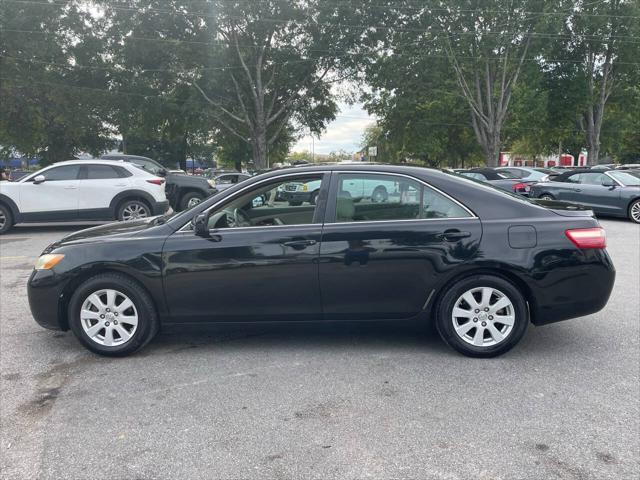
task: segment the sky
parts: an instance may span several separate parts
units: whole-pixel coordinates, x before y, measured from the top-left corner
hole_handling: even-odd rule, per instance
[[[375,117],[371,116],[362,108],[362,104],[357,103],[351,106],[345,103],[339,103],[340,112],[337,115],[336,119],[328,125],[326,131],[321,135],[320,139],[315,138],[315,145],[312,147],[312,138],[308,135],[302,138],[293,146],[292,151],[296,152],[305,151],[311,152],[313,147],[315,153],[328,154],[334,151],[344,150],[348,153],[352,153],[360,150],[361,142],[365,128],[369,125],[375,123]]]

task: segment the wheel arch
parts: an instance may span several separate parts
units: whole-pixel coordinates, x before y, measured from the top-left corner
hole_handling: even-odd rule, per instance
[[[126,277],[133,282],[148,294],[151,299],[159,319],[162,312],[158,300],[151,290],[148,288],[135,276],[115,265],[104,266],[102,265],[95,265],[83,271],[68,282],[63,289],[61,295],[58,305],[58,316],[61,329],[65,331],[69,330],[68,312],[70,300],[75,290],[84,282],[95,276],[105,274],[116,274]]]
[[[533,323],[534,315],[537,310],[537,306],[533,292],[524,280],[515,273],[508,269],[492,267],[477,267],[455,275],[434,291],[433,298],[435,299],[428,307],[427,311],[429,321],[434,321],[437,314],[437,310],[443,296],[444,292],[456,283],[466,278],[479,275],[488,275],[498,277],[511,283],[521,292],[527,304],[530,316],[529,321]]]
[[[0,203],[6,206],[11,212],[13,219],[13,224],[18,223],[21,215],[19,209],[17,205],[11,198],[4,194],[0,194]]]
[[[117,219],[118,208],[119,209],[123,202],[131,200],[140,200],[144,202],[149,208],[152,213],[153,211],[153,206],[157,201],[148,193],[142,190],[127,190],[116,195],[112,200],[109,207],[112,217]]]

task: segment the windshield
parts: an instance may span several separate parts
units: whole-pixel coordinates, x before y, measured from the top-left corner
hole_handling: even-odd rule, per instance
[[[613,171],[608,174],[626,186],[640,186],[640,173],[634,172]]]

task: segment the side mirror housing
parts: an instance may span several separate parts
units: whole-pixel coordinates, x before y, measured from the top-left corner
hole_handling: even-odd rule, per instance
[[[38,175],[33,179],[33,183],[35,184],[39,184],[45,182],[46,178],[44,175]]]
[[[166,169],[162,169],[157,172],[158,177],[159,176],[162,177],[166,177],[167,175],[167,171]]]
[[[199,213],[193,218],[192,223],[194,231],[197,236],[204,237],[209,237],[210,235],[209,231],[208,222],[209,216],[205,213]]]
[[[602,185],[606,187],[615,187],[618,185],[612,180],[606,180],[604,181],[603,181]]]

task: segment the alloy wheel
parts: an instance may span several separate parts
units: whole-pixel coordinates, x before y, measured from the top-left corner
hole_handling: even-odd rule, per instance
[[[7,221],[7,217],[6,216],[2,210],[0,210],[0,230],[2,230],[4,228]]]
[[[503,292],[491,287],[478,287],[467,291],[459,297],[454,306],[452,313],[452,319],[454,330],[459,337],[467,343],[477,347],[487,347],[496,345],[504,341],[512,332],[515,321],[515,309],[513,303]]]
[[[139,203],[130,203],[123,209],[122,214],[122,219],[125,221],[138,219],[147,217],[148,213],[146,207]]]
[[[631,206],[630,213],[630,214],[632,218],[635,222],[640,223],[640,202],[636,202]],[[0,227],[1,229],[1,225],[0,223]]]
[[[187,208],[191,208],[200,203],[201,203],[201,199],[197,197],[196,197],[189,199],[189,200],[187,204]]]
[[[86,335],[95,343],[105,346],[119,346],[124,344],[132,338],[138,328],[138,313],[132,300],[122,292],[111,289],[103,289],[90,294],[83,303],[80,313],[80,323]]]
[[[542,195],[540,198],[541,200],[545,200],[550,201],[555,199],[549,195]]]

